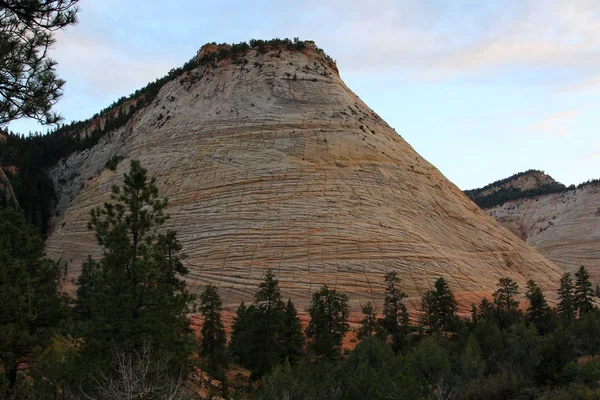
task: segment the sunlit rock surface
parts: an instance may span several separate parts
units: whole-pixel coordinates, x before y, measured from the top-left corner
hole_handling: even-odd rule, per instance
[[[445,276],[463,306],[493,292],[499,277],[510,276],[523,286],[532,277],[552,297],[562,270],[483,212],[346,87],[333,64],[311,46],[303,51],[247,52],[247,63],[234,64],[228,59],[189,72],[165,85],[153,103],[137,112],[125,127],[107,134],[95,147],[62,161],[50,171],[59,189],[58,209],[46,250],[53,258],[61,260],[67,286],[77,278],[84,257],[101,254],[93,233],[86,230],[90,209],[107,202],[112,184],[120,184],[132,158],[138,159],[156,177],[160,192],[169,199],[167,228],[176,230],[188,256],[189,286],[199,292],[208,281],[217,284],[229,310],[252,297],[267,268],[275,270],[285,297],[292,297],[300,311],[307,308],[311,294],[324,284],[348,294],[354,311],[368,300],[381,306],[384,272],[398,270],[411,307],[417,308],[422,292],[431,288],[436,277]],[[114,154],[122,158],[114,173],[103,166]]]

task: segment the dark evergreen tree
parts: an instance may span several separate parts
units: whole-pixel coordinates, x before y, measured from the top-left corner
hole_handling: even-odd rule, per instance
[[[442,383],[450,380],[451,372],[451,365],[448,352],[439,344],[439,338],[433,337],[427,337],[411,350],[408,357],[411,367],[417,376],[419,376],[432,387],[434,387],[443,398],[449,394],[446,392],[445,387]]]
[[[596,312],[588,312],[581,315],[579,319],[572,326],[573,330],[574,346],[577,352],[581,355],[590,355],[594,356],[600,353],[600,313]]]
[[[459,364],[460,374],[463,379],[478,379],[484,376],[486,368],[486,363],[482,356],[481,349],[474,335],[469,335],[465,348],[459,359]]]
[[[428,335],[431,335],[439,330],[439,325],[437,320],[435,291],[429,290],[424,292],[421,298],[421,314],[419,317],[419,323],[425,330]]]
[[[407,343],[409,331],[409,315],[403,301],[407,295],[399,288],[401,281],[396,271],[392,271],[385,274],[384,279],[386,285],[385,290],[383,313],[383,317],[381,323],[387,333],[391,336],[392,344],[395,353],[398,353]]]
[[[43,123],[56,123],[61,117],[50,111],[62,93],[61,89],[65,82],[57,77],[55,71],[56,62],[48,57],[48,51],[55,42],[53,33],[70,25],[76,23],[77,0],[1,0],[0,5],[0,73],[0,126],[21,117],[33,118]]]
[[[594,293],[597,298],[600,298],[600,284],[597,284],[595,288],[595,289]]]
[[[245,340],[247,338],[248,326],[247,328],[248,322],[246,315],[247,308],[243,300],[236,311],[236,315],[233,320],[231,336],[229,344],[229,351],[233,359],[243,364],[247,361],[245,358],[247,347]]]
[[[529,280],[527,283],[527,289],[525,295],[529,302],[529,306],[526,311],[526,316],[528,321],[532,322],[537,325],[543,320],[550,311],[550,309],[548,305],[544,295],[540,287],[536,284],[534,280]]]
[[[520,315],[519,302],[516,298],[518,294],[518,284],[510,278],[500,278],[498,284],[498,289],[493,294],[496,316],[500,328],[505,329],[513,323],[517,321]]]
[[[221,369],[227,365],[225,353],[226,343],[225,332],[221,318],[222,302],[216,286],[209,283],[200,296],[200,301],[199,310],[204,319],[201,330],[200,349],[199,355],[204,358],[206,370],[216,378],[222,378],[223,374]]]
[[[500,370],[500,363],[505,355],[504,338],[505,336],[500,329],[494,315],[491,318],[480,318],[472,331],[472,335],[476,340],[480,347],[482,355],[487,365],[488,371],[493,372]]]
[[[282,317],[281,330],[279,338],[281,343],[282,353],[280,357],[281,360],[287,360],[292,365],[298,364],[304,355],[305,338],[303,333],[301,324],[295,307],[291,299],[289,299],[285,306],[285,312]]]
[[[563,327],[559,327],[558,329],[540,338],[539,342],[537,345],[538,349],[534,349],[538,355],[535,360],[534,377],[536,381],[545,384],[558,380],[563,372],[566,364],[574,359],[575,355],[573,349],[572,333],[567,329]],[[526,352],[529,353],[529,348]]]
[[[589,273],[585,267],[581,266],[575,274],[574,301],[574,305],[579,314],[580,317],[585,314],[590,312],[594,307],[593,299],[594,297],[593,286],[591,282]]]
[[[363,317],[361,321],[361,326],[356,332],[358,339],[362,340],[367,337],[378,334],[380,324],[378,323],[377,314],[375,308],[371,302],[367,302],[364,306],[360,307],[363,314]]]
[[[444,331],[453,331],[455,328],[457,319],[456,314],[458,308],[458,304],[453,293],[450,289],[448,284],[444,278],[441,277],[435,281],[435,294],[439,327]]]
[[[246,366],[251,370],[254,378],[259,378],[264,374],[268,372],[276,365],[280,362],[280,356],[283,352],[279,335],[281,331],[281,326],[285,308],[285,304],[282,299],[278,281],[271,270],[267,270],[264,279],[259,285],[259,289],[255,296],[255,312],[249,320],[250,322],[247,340],[252,350],[252,357],[246,362]]]
[[[95,231],[98,242],[105,251],[97,263],[90,258],[85,262],[79,279],[75,312],[78,319],[78,331],[85,344],[82,351],[83,362],[95,364],[102,369],[108,368],[111,362],[108,358],[116,345],[121,353],[138,352],[145,348],[170,359],[174,368],[173,373],[178,375],[191,356],[193,348],[193,336],[187,316],[193,297],[187,290],[183,277],[188,273],[182,262],[181,247],[174,232],[158,233],[157,229],[164,223],[166,217],[162,212],[168,201],[159,198],[154,178],[150,179],[138,161],[133,160],[129,172],[124,175],[123,187],[114,186],[110,202],[91,211],[90,228]]]
[[[444,331],[453,331],[456,324],[456,312],[458,307],[457,302],[453,294],[444,278],[440,276],[435,283],[435,290],[431,290],[424,293],[422,297],[422,309],[421,322],[423,326],[427,327],[427,331],[430,335],[435,332]]]
[[[495,321],[495,315],[496,313],[494,308],[494,304],[487,299],[488,298],[483,298],[478,306],[472,303],[471,317],[471,321],[474,327],[479,321]]]
[[[559,302],[557,306],[557,311],[559,315],[563,321],[569,321],[573,320],[576,316],[576,311],[574,291],[574,284],[570,273],[565,273],[561,278],[560,282],[560,286],[558,290],[558,296]]]
[[[60,273],[57,264],[43,258],[44,254],[44,241],[33,226],[27,224],[23,215],[10,208],[0,207],[0,365],[4,375],[5,388],[0,387],[7,399],[12,398],[17,382],[19,370],[34,364],[40,353],[50,345],[52,337],[58,333],[60,325],[66,314],[66,303],[64,298],[59,292],[59,283]]]
[[[348,297],[344,294],[340,294],[324,285],[321,289],[313,294],[309,309],[310,321],[305,333],[310,340],[310,345],[315,354],[326,358],[332,360],[339,358],[343,339],[349,328],[348,320],[349,312]]]

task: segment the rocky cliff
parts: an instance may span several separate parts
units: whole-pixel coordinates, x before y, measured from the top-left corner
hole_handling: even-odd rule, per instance
[[[225,56],[187,71],[166,83],[149,104],[138,109],[127,124],[104,135],[94,147],[61,160],[50,172],[58,193],[58,204],[46,252],[63,263],[67,283],[77,278],[84,257],[100,254],[93,234],[87,230],[88,212],[108,199],[111,185],[121,183],[131,158],[139,159],[157,181],[161,194],[169,198],[167,227],[177,231],[186,253],[190,286],[197,292],[209,281],[218,284],[226,306],[231,308],[252,297],[267,268],[273,269],[280,280],[284,296],[293,298],[301,311],[307,307],[311,293],[325,283],[348,294],[354,307],[369,300],[381,304],[384,272],[398,270],[411,307],[417,307],[421,293],[431,288],[435,279],[443,275],[464,305],[494,291],[499,277],[510,276],[522,285],[532,277],[551,295],[557,285],[562,270],[488,216],[421,156],[343,83],[333,62],[311,43],[302,49],[284,47],[250,49],[234,57]],[[111,158],[121,160],[114,171],[104,167]],[[219,46],[204,49],[203,54],[220,51]]]
[[[0,204],[6,204],[14,208],[18,208],[18,202],[15,195],[11,184],[4,172],[0,167]]]
[[[519,237],[535,248],[566,271],[573,271],[582,265],[589,269],[592,278],[595,283],[600,283],[600,183],[581,185],[576,189],[512,201],[484,210]]]

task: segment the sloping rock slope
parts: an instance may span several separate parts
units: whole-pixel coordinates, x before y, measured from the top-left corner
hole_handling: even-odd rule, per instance
[[[131,158],[138,159],[156,177],[161,194],[169,198],[167,227],[178,231],[191,272],[189,284],[198,292],[208,281],[218,284],[226,306],[232,308],[252,297],[267,268],[272,268],[280,280],[284,295],[297,301],[300,311],[307,307],[312,293],[325,283],[348,294],[354,307],[369,300],[381,304],[384,272],[398,270],[412,307],[417,307],[421,293],[431,288],[435,279],[443,275],[464,305],[494,291],[499,277],[510,276],[523,285],[532,277],[552,296],[562,270],[484,213],[347,88],[339,76],[335,65],[312,45],[302,51],[282,49],[261,53],[251,50],[234,63],[230,58],[197,68],[164,85],[152,103],[136,112],[127,125],[104,136],[95,147],[64,159],[50,171],[59,195],[57,215],[46,247],[49,254],[63,263],[67,283],[78,276],[81,263],[88,254],[100,254],[93,233],[86,229],[90,209],[108,200],[111,185],[121,183]],[[114,172],[103,166],[113,155],[122,158]]]
[[[600,183],[586,185],[564,192],[511,201],[489,209],[485,211],[518,236],[568,272],[576,270],[579,266],[584,265],[590,272],[592,280],[596,283],[600,283]]]
[[[18,208],[18,202],[15,196],[14,191],[10,182],[1,167],[0,169],[0,204],[6,204],[14,208]]]

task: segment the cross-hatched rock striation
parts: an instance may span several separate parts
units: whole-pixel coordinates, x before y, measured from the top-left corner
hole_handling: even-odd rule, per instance
[[[120,184],[132,158],[138,159],[157,179],[160,193],[169,199],[167,228],[176,230],[188,256],[189,285],[199,292],[208,281],[217,284],[227,307],[233,308],[252,297],[267,268],[275,270],[285,297],[291,297],[301,311],[307,308],[311,294],[324,284],[348,294],[354,307],[369,300],[381,304],[385,271],[398,270],[411,307],[417,308],[422,292],[431,288],[435,279],[443,275],[464,305],[494,291],[499,277],[510,276],[522,285],[532,277],[546,290],[554,292],[561,270],[483,212],[346,87],[333,64],[311,45],[303,50],[249,51],[234,63],[230,58],[197,68],[164,85],[152,103],[138,111],[125,127],[108,134],[92,149],[63,160],[50,172],[55,182],[68,181],[59,187],[58,214],[46,246],[50,256],[63,261],[67,281],[72,282],[78,275],[84,257],[100,254],[93,233],[86,230],[90,210],[108,200],[111,185]],[[114,172],[103,166],[115,154],[122,159]]]

